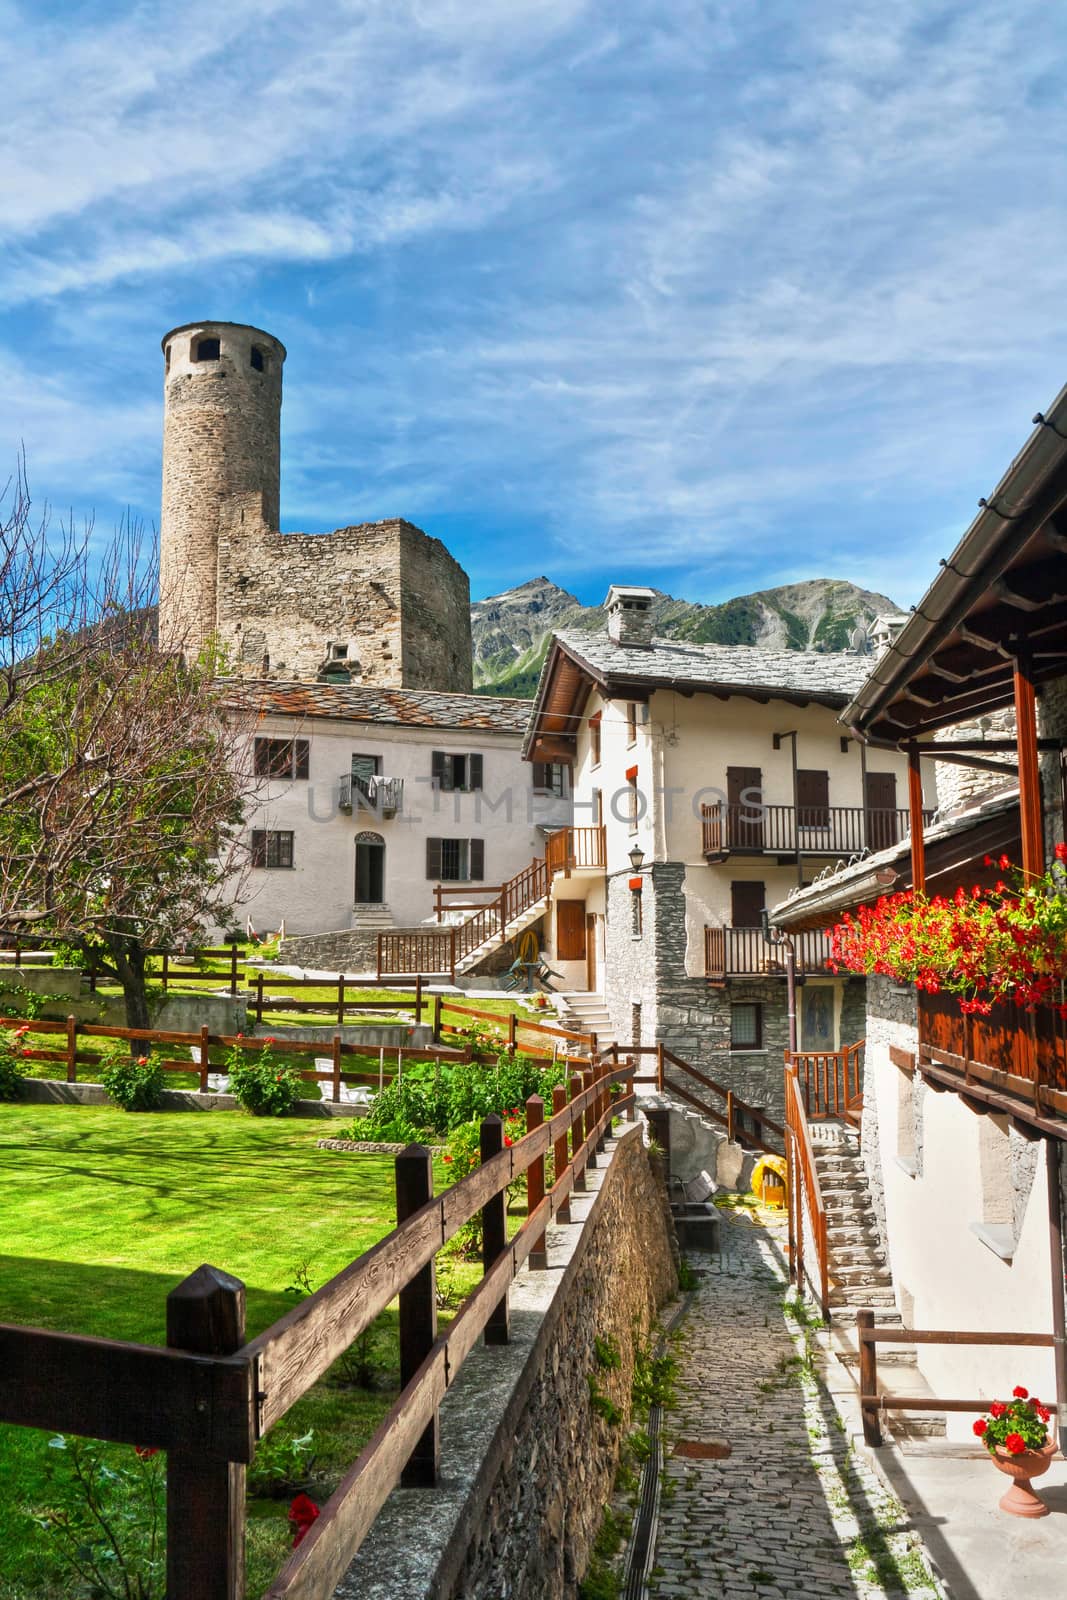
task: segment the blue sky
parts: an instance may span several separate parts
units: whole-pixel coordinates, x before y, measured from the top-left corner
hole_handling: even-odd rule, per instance
[[[543,573],[592,600],[612,581],[644,582],[704,601],[806,577],[840,575],[913,603],[1066,375],[1063,322],[1067,273],[1065,19],[1049,5],[848,0],[398,0],[15,4],[0,0],[5,108],[0,146],[0,449],[11,463],[24,441],[34,495],[109,530],[128,507],[150,524],[158,517],[163,332],[201,316],[255,323],[286,343],[282,527],[312,530],[402,514],[445,540],[470,572],[475,597]]]

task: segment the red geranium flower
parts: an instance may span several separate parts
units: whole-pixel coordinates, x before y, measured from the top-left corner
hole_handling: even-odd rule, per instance
[[[984,1418],[980,1418],[973,1423],[973,1430],[976,1435],[980,1437],[986,1432],[988,1424]]]
[[[1026,1449],[1026,1444],[1022,1437],[1017,1433],[1010,1433],[1005,1440],[1005,1447],[1011,1454],[1016,1455],[1023,1453]]]
[[[990,1413],[995,1419],[999,1419],[1004,1414],[1007,1409],[1006,1402],[995,1401],[990,1404]]]
[[[159,1447],[135,1446],[135,1453],[142,1460],[149,1459],[159,1453]]]
[[[320,1513],[320,1507],[305,1494],[298,1494],[289,1507],[288,1519],[294,1528],[293,1548],[298,1547]]]
[[[1056,859],[1062,863],[1067,863],[1067,843],[1059,842],[1055,847],[1055,853]]]
[[[1029,1398],[1028,1390],[1022,1386],[1016,1386],[1012,1392],[1014,1398],[1022,1399],[1024,1400]]]

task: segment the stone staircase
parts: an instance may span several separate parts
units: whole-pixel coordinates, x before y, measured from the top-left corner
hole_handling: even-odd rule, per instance
[[[835,1123],[813,1123],[811,1127],[816,1170],[826,1212],[831,1343],[840,1360],[858,1374],[859,1352],[855,1320],[860,1309],[873,1310],[878,1326],[903,1327],[896,1305],[892,1274],[880,1236],[855,1131]],[[914,1345],[878,1345],[879,1386],[889,1395],[930,1397],[931,1391],[918,1369]],[[945,1415],[933,1412],[902,1413],[894,1410],[886,1416],[890,1429],[897,1438],[942,1438],[946,1431]]]
[[[395,926],[395,920],[387,904],[380,903],[355,904],[351,913],[351,926],[352,930],[370,934],[390,930]]]
[[[562,1027],[581,1032],[595,1032],[600,1048],[609,1048],[617,1041],[613,1025],[603,995],[593,992],[570,991],[558,993],[557,1008]]]
[[[469,974],[475,972],[485,959],[495,953],[503,944],[518,937],[546,914],[548,902],[547,895],[534,901],[506,923],[503,930],[503,936],[496,930],[456,962],[456,973]]]

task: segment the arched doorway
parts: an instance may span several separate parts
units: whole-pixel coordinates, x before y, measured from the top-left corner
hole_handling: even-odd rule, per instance
[[[384,872],[385,844],[381,836],[374,832],[366,831],[357,834],[355,842],[355,904],[360,905],[381,904],[384,900]]]

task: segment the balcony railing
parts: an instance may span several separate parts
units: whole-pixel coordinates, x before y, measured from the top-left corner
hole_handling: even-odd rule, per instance
[[[342,774],[339,780],[338,806],[341,811],[352,812],[354,803],[362,810],[368,810],[383,818],[391,818],[403,809],[403,779],[374,775],[364,777],[351,774]]]
[[[550,835],[546,842],[546,863],[550,876],[560,873],[569,874],[572,870],[585,869],[603,869],[606,865],[605,829],[602,825],[593,827],[565,827]]]
[[[768,943],[761,928],[705,926],[705,973],[710,982],[723,982],[732,977],[784,977],[787,970],[782,946]],[[824,975],[830,952],[830,934],[822,929],[793,935],[796,958],[797,975]]]
[[[702,850],[708,860],[724,860],[732,853],[803,855],[826,856],[852,855],[865,849],[875,852],[893,846],[907,835],[911,822],[907,808],[894,809],[827,806],[803,807],[738,803],[721,803],[702,807]],[[929,811],[924,812],[924,824],[934,815]]]
[[[1007,1003],[996,1004],[988,1016],[961,1014],[958,1001],[951,995],[918,994],[919,1059],[945,1067],[961,1075],[961,1089],[967,1081],[1025,1096],[1062,1116],[1067,1110],[1067,1021],[1053,1004],[1038,1006],[1031,1014]],[[1051,1091],[1046,1100],[1041,1090]]]

